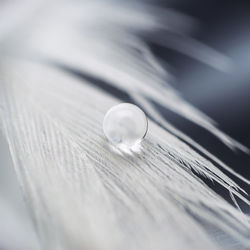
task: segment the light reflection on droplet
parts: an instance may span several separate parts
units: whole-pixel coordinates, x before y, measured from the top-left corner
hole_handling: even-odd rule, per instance
[[[104,117],[103,126],[104,133],[107,138],[112,144],[117,146],[120,148],[132,148],[139,144],[145,136],[147,132],[148,127],[148,123],[147,118],[144,112],[140,108],[135,105],[128,103],[121,103],[111,108]]]

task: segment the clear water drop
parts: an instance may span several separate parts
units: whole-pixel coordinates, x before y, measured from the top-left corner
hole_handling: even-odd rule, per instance
[[[104,118],[103,125],[104,134],[111,143],[115,145],[120,145],[128,147],[132,147],[140,142],[145,136],[147,132],[148,127],[148,123],[147,118],[144,112],[140,108],[135,105],[128,103],[122,103],[112,107],[106,114]]]

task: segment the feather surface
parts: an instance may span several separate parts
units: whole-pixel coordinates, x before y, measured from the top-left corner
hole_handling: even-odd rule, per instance
[[[156,30],[163,30],[170,38],[166,40],[172,42],[181,32],[186,42],[189,33],[194,21],[186,16],[170,11],[162,13],[157,10],[142,5],[140,9],[129,9],[129,6],[93,4],[63,1],[58,4],[56,0],[49,8],[43,8],[35,18],[32,26],[20,29],[18,45],[14,50],[10,43],[2,42],[2,48],[6,49],[1,61],[0,98],[0,111],[3,130],[8,140],[16,171],[32,212],[33,218],[45,249],[177,249],[244,249],[250,247],[250,222],[249,217],[227,202],[204,183],[199,176],[207,178],[228,190],[236,203],[235,196],[249,205],[246,192],[224,172],[221,171],[215,163],[248,184],[248,180],[234,172],[226,165],[164,119],[154,106],[153,102],[173,111],[206,129],[216,136],[232,149],[240,149],[248,153],[248,149],[219,130],[211,119],[194,107],[186,102],[169,83],[171,76],[154,56],[139,35],[139,30],[145,36]],[[139,148],[126,152],[114,148],[105,140],[102,130],[102,120],[108,109],[121,101],[121,99],[137,103],[150,117],[148,135]],[[224,70],[229,67],[231,61],[224,56],[196,42],[190,42],[186,47],[173,43],[183,54],[193,46],[202,52],[195,54],[196,59],[204,62],[204,54],[212,54],[218,64],[208,60],[209,64]],[[170,21],[162,19],[166,15],[175,20],[176,27],[161,25]],[[118,92],[120,100],[109,93],[110,89]],[[95,18],[95,14],[102,9],[101,15]],[[114,13],[121,13],[118,18]]]

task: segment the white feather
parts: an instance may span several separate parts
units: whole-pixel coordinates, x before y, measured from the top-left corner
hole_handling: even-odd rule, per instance
[[[118,6],[97,4],[88,9],[82,4],[62,1],[44,9],[33,21],[33,25],[20,31],[19,45],[14,52],[9,45],[6,54],[13,55],[2,58],[0,93],[0,113],[4,132],[8,140],[16,171],[21,182],[45,249],[105,249],[109,250],[126,249],[206,249],[235,248],[242,249],[250,247],[250,218],[227,202],[207,186],[195,173],[199,174],[221,185],[229,191],[237,205],[234,195],[249,205],[244,190],[210,161],[211,159],[249,184],[249,181],[234,172],[218,159],[162,118],[152,105],[150,99],[203,127],[215,135],[231,148],[238,148],[247,152],[246,148],[216,128],[212,120],[182,99],[174,89],[165,81],[169,76],[132,28],[149,32],[155,29],[162,29],[162,23],[157,21],[159,16],[141,9],[140,15],[132,15],[135,19],[128,19],[131,12]],[[160,128],[153,120],[149,121],[149,132],[139,151],[123,152],[112,148],[104,138],[102,130],[102,121],[107,109],[121,101],[92,86],[88,80],[81,80],[57,67],[58,64],[69,68],[78,70],[105,81],[126,93],[161,125],[166,129]],[[170,12],[175,20],[189,19],[178,14]],[[228,62],[226,58],[215,53],[216,58],[224,63]],[[191,148],[188,143],[204,153],[205,158]],[[102,13],[101,17],[92,17],[93,12]],[[121,13],[122,18],[118,20],[114,13]],[[200,58],[200,52],[195,56],[202,61],[204,57]],[[179,33],[175,29],[171,29],[171,33]]]

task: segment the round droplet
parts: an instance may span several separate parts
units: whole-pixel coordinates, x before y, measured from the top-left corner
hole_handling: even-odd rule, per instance
[[[104,134],[112,144],[119,145],[123,145],[127,147],[131,147],[139,143],[145,136],[147,132],[148,127],[148,123],[147,118],[144,112],[140,108],[135,105],[128,103],[123,103],[112,107],[107,113],[104,118],[103,125]]]

